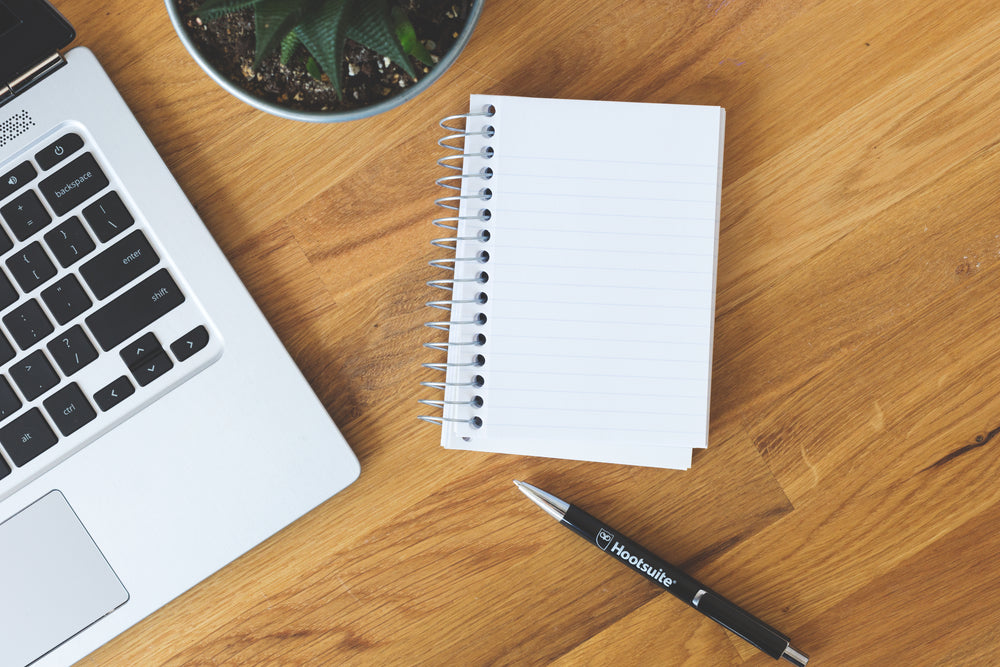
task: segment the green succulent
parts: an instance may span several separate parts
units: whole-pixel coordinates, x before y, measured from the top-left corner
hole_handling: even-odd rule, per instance
[[[346,40],[350,39],[397,63],[411,78],[416,78],[416,72],[408,56],[412,55],[425,64],[431,65],[430,55],[416,37],[415,30],[402,9],[386,0],[207,0],[191,13],[205,21],[248,8],[253,9],[256,39],[254,67],[280,47],[281,62],[287,64],[301,44],[311,54],[305,69],[316,79],[325,71],[338,96],[342,98],[343,76]]]

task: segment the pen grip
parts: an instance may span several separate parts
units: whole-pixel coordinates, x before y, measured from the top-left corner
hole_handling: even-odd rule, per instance
[[[789,646],[789,638],[743,609],[709,589],[701,598],[696,608],[710,618],[755,646],[765,653],[776,659],[780,658]]]

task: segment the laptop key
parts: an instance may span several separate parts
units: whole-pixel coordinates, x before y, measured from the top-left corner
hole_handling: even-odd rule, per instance
[[[60,325],[65,324],[90,308],[92,302],[80,283],[73,274],[69,274],[42,291],[41,296],[47,307]]]
[[[88,223],[101,242],[107,242],[134,224],[134,219],[121,199],[117,192],[111,191],[96,202],[83,210],[83,214]]]
[[[129,369],[136,381],[140,386],[145,386],[157,379],[173,368],[173,364],[165,352],[161,351],[151,356],[146,358],[130,367]]]
[[[6,338],[0,333],[0,364],[5,364],[12,359],[13,359],[16,353],[13,347]]]
[[[138,339],[123,347],[118,353],[127,366],[131,366],[139,362],[148,357],[163,351],[161,345],[153,332],[148,332]]]
[[[62,216],[91,198],[109,185],[109,181],[92,155],[88,151],[39,183],[40,190],[56,214]]]
[[[194,329],[172,343],[171,342],[170,348],[176,358],[180,361],[184,361],[205,347],[208,343],[209,339],[209,335],[205,326],[199,326]]]
[[[2,318],[2,322],[6,327],[8,332],[22,350],[26,350],[40,340],[54,331],[54,327],[45,314],[36,300],[32,299],[17,308]]]
[[[0,176],[0,200],[5,199],[30,182],[37,176],[37,172],[29,161],[25,161]]]
[[[140,331],[185,301],[185,297],[165,268],[157,271],[124,292],[87,317],[85,321],[93,335],[103,350],[108,351]]]
[[[14,234],[19,240],[25,240],[51,223],[52,219],[33,190],[28,190],[0,209],[0,215]]]
[[[19,294],[5,274],[0,270],[0,310],[6,309],[10,305],[17,301],[20,295]]]
[[[39,455],[53,446],[58,440],[39,409],[34,408],[0,428],[0,443],[10,456],[16,466],[23,466]]]
[[[0,420],[3,420],[12,415],[19,410],[22,404],[6,377],[0,376]]]
[[[83,147],[83,141],[79,135],[75,133],[68,133],[56,141],[50,144],[40,151],[35,156],[35,160],[43,170],[48,170]]]
[[[137,230],[117,242],[112,246],[81,266],[80,273],[99,300],[103,299],[135,279],[159,263],[159,258],[142,232]]]
[[[96,418],[97,414],[76,383],[74,382],[61,389],[43,401],[43,405],[51,418],[64,437],[69,435]]]
[[[48,343],[47,349],[65,376],[70,376],[98,358],[98,353],[81,326],[76,325]]]
[[[67,268],[95,249],[95,243],[86,231],[78,218],[74,216],[47,233],[44,238],[50,249],[62,267]]]
[[[7,234],[0,228],[0,254],[4,254],[13,248],[13,242]]]
[[[9,370],[10,374],[26,399],[30,401],[40,396],[58,384],[59,377],[41,350],[38,350],[12,365]]]
[[[10,467],[5,463],[4,459],[0,458],[0,479],[2,479],[8,475],[11,471]]]
[[[26,293],[31,291],[51,278],[56,275],[56,268],[39,242],[35,241],[10,257],[6,261],[6,265],[20,286],[22,291]]]
[[[118,378],[104,387],[94,394],[94,400],[102,411],[106,412],[118,404],[123,400],[134,394],[135,390],[131,382],[127,376],[123,375]]]

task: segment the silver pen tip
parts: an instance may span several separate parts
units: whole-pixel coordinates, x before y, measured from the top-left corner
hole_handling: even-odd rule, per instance
[[[797,650],[789,644],[786,648],[781,657],[793,664],[799,667],[805,667],[807,664],[809,659],[807,655]]]
[[[531,500],[558,521],[561,521],[569,508],[569,504],[562,500],[530,484],[514,480],[514,485]]]

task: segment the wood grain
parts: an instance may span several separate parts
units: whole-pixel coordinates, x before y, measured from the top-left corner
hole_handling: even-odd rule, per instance
[[[788,634],[819,665],[1000,664],[1000,530],[1000,348],[994,343],[1000,287],[1000,121],[1000,16],[987,0],[861,0],[489,1],[472,41],[456,65],[419,99],[373,119],[333,125],[300,124],[257,113],[217,88],[183,51],[158,0],[55,0],[104,66],[362,461],[363,475],[353,486],[90,656],[82,664],[578,664],[763,665],[772,661],[562,531],[517,492],[510,480],[525,479],[585,506]],[[437,430],[419,421],[429,329],[432,270],[439,118],[463,110],[472,92],[723,105],[727,119],[710,444],[684,472],[441,450]]]

